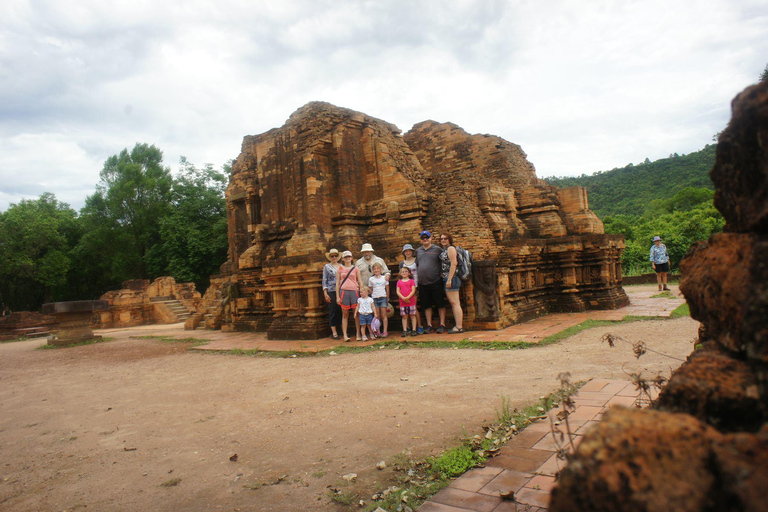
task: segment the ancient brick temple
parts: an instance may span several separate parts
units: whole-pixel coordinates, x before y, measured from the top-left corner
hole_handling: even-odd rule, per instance
[[[267,330],[271,339],[310,339],[328,335],[327,309],[321,290],[321,276],[328,249],[351,250],[357,260],[362,243],[372,243],[376,254],[395,266],[404,243],[417,244],[420,230],[452,233],[456,243],[472,251],[476,262],[473,280],[461,288],[467,328],[496,329],[553,311],[617,308],[628,302],[621,286],[620,258],[624,245],[622,236],[604,234],[602,222],[589,210],[584,188],[557,189],[536,178],[534,167],[519,146],[491,135],[470,135],[454,124],[425,121],[403,136],[396,126],[365,114],[315,101],[297,110],[282,127],[243,140],[242,152],[234,163],[226,196],[229,227],[229,256],[205,297],[196,322],[228,330]]]

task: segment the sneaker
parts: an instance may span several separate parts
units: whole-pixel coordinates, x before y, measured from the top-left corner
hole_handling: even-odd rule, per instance
[[[361,339],[361,341],[366,342],[364,341],[368,341],[368,339],[364,334]]]
[[[417,335],[417,332],[412,330],[409,330],[408,332],[409,336],[413,336],[412,337]]]
[[[670,287],[669,289],[665,284],[663,287],[664,292],[665,291],[670,291]]]
[[[446,328],[444,325],[440,325],[435,332],[438,334],[442,334],[446,332]]]
[[[384,331],[386,332],[381,333],[380,338],[386,338],[388,336],[388,332]]]
[[[424,328],[420,326],[419,326],[416,331],[418,335],[424,334],[425,332]]]
[[[427,326],[427,327],[423,329],[423,333],[425,334],[429,334],[433,332],[433,327],[430,325]]]
[[[406,331],[402,331],[401,336],[402,337],[406,337],[408,336],[408,332]]]

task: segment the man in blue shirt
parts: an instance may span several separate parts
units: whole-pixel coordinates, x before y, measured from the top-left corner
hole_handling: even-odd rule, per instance
[[[669,257],[667,249],[659,236],[655,236],[653,240],[654,244],[650,250],[650,261],[657,275],[658,287],[659,291],[663,290],[668,291],[667,282],[667,274],[669,271]]]

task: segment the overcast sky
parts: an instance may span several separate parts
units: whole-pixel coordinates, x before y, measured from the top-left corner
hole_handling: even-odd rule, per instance
[[[47,190],[77,210],[94,190],[106,158],[140,141],[154,144],[164,151],[165,164],[176,171],[181,154],[198,166],[210,162],[217,168],[239,154],[242,137],[281,126],[293,111],[311,100],[326,101],[386,120],[405,130],[426,119],[456,123],[471,133],[491,133],[521,145],[541,177],[588,173],[702,149],[729,120],[731,98],[756,80],[768,62],[768,0],[482,1],[456,0],[427,1],[275,0],[212,1],[116,0],[3,0],[0,4],[0,212],[23,198],[34,199]]]

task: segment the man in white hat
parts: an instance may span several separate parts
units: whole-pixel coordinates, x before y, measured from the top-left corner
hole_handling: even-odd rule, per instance
[[[379,263],[382,267],[382,273],[389,282],[390,278],[390,271],[382,258],[374,255],[374,251],[370,243],[363,244],[361,249],[362,257],[356,261],[355,265],[358,269],[361,277],[361,284],[364,286],[368,286],[369,279],[372,274],[372,265],[375,263]]]

